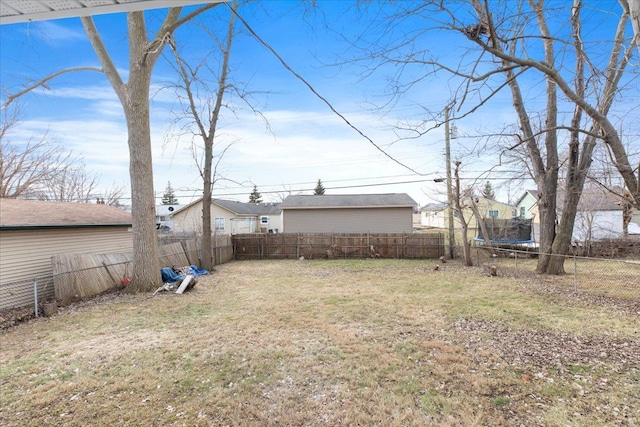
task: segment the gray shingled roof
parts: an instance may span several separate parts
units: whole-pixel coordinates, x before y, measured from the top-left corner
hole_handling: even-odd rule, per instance
[[[111,226],[115,225],[128,226],[132,224],[131,213],[126,211],[109,206],[100,204],[71,203],[10,199],[0,199],[0,228],[60,227]]]
[[[613,187],[610,192],[606,189],[597,187],[584,187],[578,206],[578,210],[586,212],[591,211],[615,211],[622,210],[621,198],[614,193],[622,194],[622,189],[618,187]],[[557,193],[557,205],[558,209],[562,209],[564,201],[564,192],[560,189]],[[538,194],[538,190],[525,190],[537,198]],[[518,203],[524,198],[524,194],[519,200]]]
[[[414,207],[418,205],[407,193],[390,193],[388,194],[366,194],[344,195],[291,195],[286,198],[282,204],[282,209],[321,208],[358,208],[381,207]]]
[[[587,187],[589,188],[584,188],[578,205],[578,210],[587,212],[604,211],[618,211],[622,210],[622,198],[604,188],[599,188]],[[561,208],[564,201],[564,193],[558,193],[558,207]],[[611,190],[620,194],[624,191],[620,188],[614,186]]]
[[[248,203],[219,199],[214,199],[212,202],[238,215],[249,215],[253,216],[264,215],[279,215],[281,212],[281,208],[279,203]]]
[[[448,205],[446,202],[434,202],[436,203],[431,203],[427,204],[420,208],[420,211],[440,211],[446,209]]]

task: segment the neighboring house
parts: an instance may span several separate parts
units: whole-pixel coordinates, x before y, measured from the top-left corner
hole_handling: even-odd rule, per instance
[[[328,195],[289,195],[282,204],[282,223],[284,232],[289,233],[400,233],[412,233],[413,227],[413,212],[417,203],[408,195],[404,193],[386,194]]]
[[[538,190],[525,190],[524,194],[518,199],[515,208],[517,217],[522,219],[531,220],[532,230],[532,239],[536,242],[540,242],[540,217],[538,209]]]
[[[477,197],[476,202],[480,213],[485,220],[490,221],[491,219],[504,220],[513,218],[513,207],[507,204],[481,197]],[[478,229],[479,225],[477,219],[473,214],[471,208],[463,208],[463,213],[467,222],[469,229]],[[457,212],[454,211],[454,223],[456,228],[461,227]]]
[[[51,256],[59,254],[99,254],[115,252],[131,252],[133,244],[131,228],[132,220],[129,212],[101,204],[68,203],[7,199],[0,199],[0,309],[33,304],[34,278],[51,277],[52,273]],[[49,296],[53,296],[53,286],[49,285],[44,291]],[[20,281],[20,286],[13,286]]]
[[[248,203],[219,199],[213,199],[211,205],[211,211],[212,231],[217,234],[237,234],[267,232],[276,233],[282,231],[281,220],[281,211],[279,203]],[[195,201],[176,210],[172,215],[173,231],[178,233],[197,234],[202,233],[202,198]]]
[[[583,242],[595,241],[605,239],[613,239],[623,237],[623,207],[621,197],[606,189],[598,187],[585,187],[579,201],[573,230],[572,241]],[[640,234],[640,227],[636,224],[631,222],[628,230],[629,234]],[[561,218],[561,211],[564,198],[562,193],[558,193],[558,203],[559,215]],[[612,189],[617,193],[622,193],[621,188]]]
[[[155,209],[156,215],[156,228],[162,230],[173,230],[173,223],[172,214],[182,206],[179,205],[156,205]]]
[[[423,227],[440,228],[445,228],[447,223],[447,203],[443,202],[439,202],[437,203],[430,203],[424,206],[420,210],[421,224]]]
[[[618,238],[623,236],[623,211],[620,197],[604,188],[594,187],[584,187],[578,206],[574,226],[572,241],[584,242],[610,238]],[[528,219],[533,219],[534,234],[536,241],[539,241],[540,231],[540,221],[538,207],[538,192],[534,190],[527,190],[519,200],[516,206],[518,216]],[[640,234],[640,219],[637,214],[634,214],[628,228],[629,235]],[[557,196],[557,201],[559,220],[562,214],[562,208],[564,196],[560,191]],[[621,192],[619,188],[617,192]]]
[[[448,228],[448,204],[444,202],[438,203],[430,203],[421,208],[422,225],[427,227],[442,228]],[[490,199],[479,197],[476,201],[479,211],[486,220],[494,219],[504,220],[513,218],[513,208],[509,205]],[[469,230],[477,230],[478,226],[478,222],[470,207],[463,208],[463,214],[468,226]],[[454,221],[454,228],[461,228],[461,224],[458,213],[454,209],[453,213]]]

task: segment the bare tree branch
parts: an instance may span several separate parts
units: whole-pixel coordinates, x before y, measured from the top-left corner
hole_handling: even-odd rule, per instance
[[[67,73],[83,71],[103,72],[102,68],[92,67],[75,67],[73,68],[65,69],[51,74],[26,87],[22,90],[14,94],[9,95],[4,103],[0,109],[1,110],[5,109],[17,99],[22,96],[31,91],[39,87],[46,87],[46,83],[55,78]]]

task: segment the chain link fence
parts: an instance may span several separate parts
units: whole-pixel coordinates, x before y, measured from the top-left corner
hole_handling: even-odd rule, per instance
[[[538,258],[538,253],[525,251],[480,247],[476,247],[471,249],[475,264],[486,269],[488,274],[494,273],[499,276],[510,277],[520,280],[524,283],[533,283],[541,285],[550,290],[554,290],[636,301],[640,301],[640,258],[622,259],[610,259],[579,256],[573,254],[564,256],[564,268],[565,274],[557,275],[544,275],[536,273]]]
[[[131,253],[114,253],[110,254],[79,254],[57,255],[52,257],[52,275],[32,277],[0,284],[0,326],[8,316],[7,310],[18,310],[10,316],[30,317],[42,315],[44,303],[56,301],[63,305],[126,286],[133,275],[133,261]],[[180,241],[159,246],[161,267],[183,267],[197,264],[200,255],[195,246],[191,247]],[[223,246],[214,246],[215,261],[221,263],[229,261],[233,256],[231,243]]]
[[[32,309],[36,317],[42,312],[44,303],[55,299],[54,280],[51,274],[46,276],[39,276],[0,285],[0,310],[29,305]]]

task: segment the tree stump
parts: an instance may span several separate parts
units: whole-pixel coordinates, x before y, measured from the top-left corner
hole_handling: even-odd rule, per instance
[[[491,265],[489,268],[489,274],[492,276],[497,276],[497,267],[495,265]]]
[[[54,315],[58,313],[58,307],[57,302],[48,302],[44,304],[43,311],[44,316],[49,317]]]

